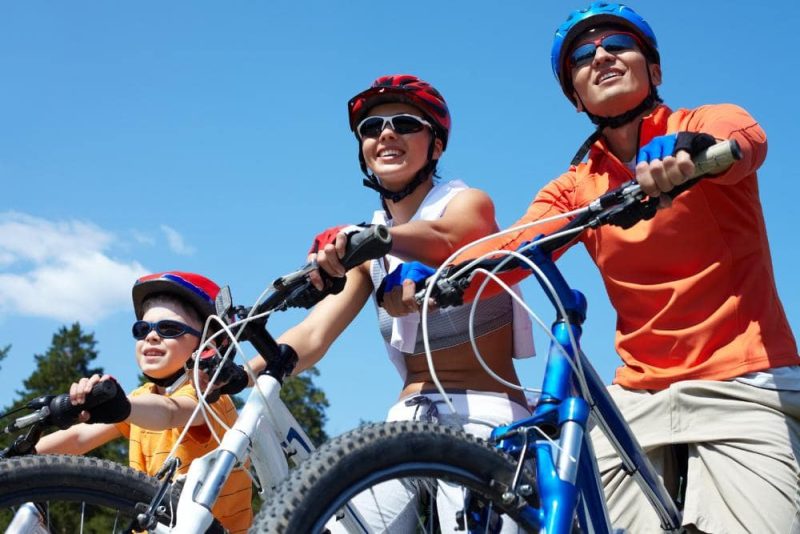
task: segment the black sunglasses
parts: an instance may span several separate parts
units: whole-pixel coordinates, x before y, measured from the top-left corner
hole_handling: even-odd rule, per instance
[[[155,322],[151,322],[140,320],[134,323],[132,327],[132,333],[134,338],[138,340],[142,340],[154,329],[159,336],[163,338],[176,338],[188,333],[200,337],[201,333],[188,325],[174,320],[163,320]]]
[[[403,135],[420,132],[426,127],[432,129],[432,125],[427,121],[414,115],[408,114],[399,114],[391,116],[378,116],[376,115],[367,117],[358,124],[356,130],[361,139],[368,138],[378,138],[388,124],[395,133]]]

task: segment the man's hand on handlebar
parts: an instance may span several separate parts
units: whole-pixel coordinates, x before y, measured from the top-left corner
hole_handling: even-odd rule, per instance
[[[680,132],[678,133],[655,137],[639,150],[635,171],[636,179],[645,194],[651,197],[661,197],[661,206],[666,208],[670,203],[670,197],[661,194],[667,192],[691,179],[695,172],[695,166],[692,160],[693,157],[716,142],[714,138],[707,134],[691,132]]]

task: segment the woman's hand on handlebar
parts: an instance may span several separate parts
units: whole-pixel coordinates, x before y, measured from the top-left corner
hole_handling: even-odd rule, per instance
[[[342,225],[329,228],[316,236],[308,255],[308,262],[319,267],[311,271],[308,276],[314,287],[321,291],[327,287],[320,269],[330,278],[341,278],[345,276],[347,270],[340,260],[344,257],[346,253],[349,236],[364,229],[368,226],[363,225]]]
[[[401,264],[385,277],[377,291],[378,303],[393,317],[401,317],[420,310],[421,306],[415,295],[424,287],[428,278],[434,274],[435,269],[419,262],[415,261]]]
[[[401,285],[395,287],[388,292],[384,293],[382,306],[391,317],[401,317],[420,311],[420,306],[416,299],[416,284],[411,280],[408,279],[403,281]]]
[[[347,239],[346,234],[340,232],[335,238],[334,242],[326,244],[317,252],[309,255],[308,261],[317,266],[317,269],[312,270],[309,274],[309,278],[316,289],[322,291],[325,287],[325,283],[319,269],[324,271],[329,276],[335,278],[340,278],[345,276],[345,269],[340,260],[344,256]]]

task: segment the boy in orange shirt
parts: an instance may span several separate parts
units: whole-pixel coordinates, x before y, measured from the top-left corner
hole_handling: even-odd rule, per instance
[[[220,288],[212,281],[197,274],[181,272],[165,272],[141,277],[135,284],[132,291],[134,308],[137,320],[133,326],[137,363],[148,381],[128,395],[126,399],[117,399],[116,409],[130,413],[122,423],[92,423],[90,414],[84,411],[81,415],[82,424],[44,436],[36,446],[38,453],[83,454],[109,441],[123,436],[129,439],[129,458],[131,466],[152,476],[158,472],[186,425],[198,402],[194,386],[187,381],[186,363],[198,347],[203,326],[207,317],[215,312],[215,299]],[[251,495],[252,488],[249,476],[238,467],[228,479],[212,512],[219,522],[231,533],[246,532],[252,520]],[[180,460],[179,475],[186,472],[192,460],[212,451],[218,445],[202,416],[192,420],[192,426],[176,450],[176,455]],[[112,378],[95,374],[72,385],[70,393],[74,405],[82,404],[96,382]],[[228,395],[222,395],[211,407],[229,427],[236,421],[237,411]],[[220,438],[226,430],[210,417],[215,432]]]

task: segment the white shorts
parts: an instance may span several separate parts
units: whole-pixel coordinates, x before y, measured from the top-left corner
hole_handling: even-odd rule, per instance
[[[391,408],[386,421],[431,421],[459,427],[476,436],[487,439],[494,427],[529,416],[528,408],[509,400],[506,394],[468,390],[462,393],[447,393],[457,413],[453,414],[439,393],[422,393],[402,399]],[[393,480],[375,486],[370,492],[364,492],[355,498],[357,508],[374,532],[400,533],[415,532],[417,528],[419,487]],[[439,481],[436,500],[440,528],[442,532],[453,532],[456,527],[456,513],[463,508],[464,499],[463,488]],[[501,530],[503,534],[511,534],[519,532],[517,525],[506,519]]]

